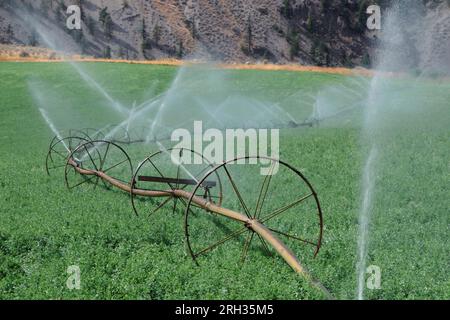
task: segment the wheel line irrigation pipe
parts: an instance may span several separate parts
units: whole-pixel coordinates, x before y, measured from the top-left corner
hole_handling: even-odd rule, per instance
[[[195,204],[204,210],[218,214],[230,219],[243,223],[249,229],[255,232],[270,244],[274,249],[286,262],[294,271],[302,276],[311,284],[325,295],[329,299],[334,299],[333,295],[318,281],[313,278],[310,273],[300,262],[292,251],[276,236],[265,226],[256,219],[250,219],[245,215],[229,209],[218,206],[211,202],[183,190],[153,191],[133,188],[126,184],[112,177],[101,171],[84,169],[78,166],[76,162],[70,156],[66,164],[73,167],[80,175],[87,176],[96,176],[117,188],[127,193],[145,197],[174,197],[183,198]]]

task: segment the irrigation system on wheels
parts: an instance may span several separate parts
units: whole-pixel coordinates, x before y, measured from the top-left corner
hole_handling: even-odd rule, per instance
[[[56,137],[51,141],[46,161],[47,174],[59,169],[64,173],[66,187],[71,190],[86,185],[100,186],[109,189],[113,187],[129,194],[134,214],[152,216],[166,206],[176,213],[181,206],[184,212],[184,234],[188,253],[198,265],[201,257],[215,250],[234,249],[241,253],[240,260],[245,261],[251,247],[268,255],[275,251],[296,272],[303,276],[328,297],[332,297],[325,287],[313,278],[294,253],[290,246],[297,245],[311,249],[311,254],[316,256],[321,248],[323,228],[322,212],[317,194],[312,185],[300,171],[280,160],[260,156],[231,159],[218,164],[213,164],[201,154],[186,148],[163,149],[145,157],[134,170],[131,158],[123,147],[142,154],[142,148],[137,145],[140,139],[133,140],[125,128],[119,137],[106,139],[102,132],[91,129],[69,131],[65,137]],[[265,175],[260,174],[264,165]],[[260,246],[253,244],[255,239]]]

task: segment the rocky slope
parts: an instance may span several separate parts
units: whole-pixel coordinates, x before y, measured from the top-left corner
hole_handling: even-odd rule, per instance
[[[378,36],[365,27],[367,17],[365,10],[372,1],[364,0],[162,0],[0,0],[0,42],[32,45],[53,46],[57,49],[101,57],[136,59],[156,59],[168,57],[197,58],[244,62],[267,61],[278,63],[295,63],[334,66],[368,65]],[[443,32],[450,32],[450,11],[447,1],[425,1],[430,19],[439,22],[431,24]],[[82,9],[82,31],[68,30],[66,26],[66,7],[71,4],[79,4]],[[446,55],[448,49],[443,46],[439,55]],[[424,52],[430,58],[436,53]],[[381,6],[390,1],[377,1]]]

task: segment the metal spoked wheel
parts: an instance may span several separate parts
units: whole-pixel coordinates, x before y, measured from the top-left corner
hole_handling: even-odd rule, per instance
[[[85,143],[89,141],[89,139],[82,137],[74,136],[70,136],[65,138],[59,139],[53,139],[51,143],[47,154],[45,163],[47,175],[51,175],[52,171],[58,171],[65,167],[67,159],[72,152],[74,150],[81,144]]]
[[[49,149],[61,140],[70,137],[78,137],[83,138],[87,140],[92,140],[86,133],[80,130],[72,129],[68,129],[70,130],[65,130],[61,131],[59,135],[55,135],[52,139],[49,145]]]
[[[49,161],[53,161],[54,157],[53,156],[58,153],[67,154],[66,158],[79,144],[76,142],[99,140],[104,140],[104,135],[102,131],[94,128],[87,128],[83,129],[71,129],[63,131],[60,135],[55,135],[50,142],[48,154],[47,153],[46,167],[50,167]],[[49,171],[47,168],[47,174]]]
[[[233,255],[240,256],[242,262],[246,260],[249,250],[253,248],[272,256],[272,251],[263,239],[246,223],[226,218],[220,215],[207,215],[198,211],[203,210],[196,207],[193,201],[198,189],[213,175],[219,176],[222,182],[223,191],[226,196],[221,206],[241,213],[251,220],[256,220],[265,226],[291,248],[310,247],[315,257],[321,247],[323,227],[322,213],[318,197],[312,186],[302,173],[286,163],[278,160],[264,157],[246,157],[225,162],[211,170],[200,180],[188,202],[185,214],[185,236],[188,250],[194,261],[198,264],[198,258],[214,251],[219,251],[227,244],[227,250],[233,250]]]
[[[190,149],[180,148],[174,148],[169,150],[159,151],[153,154],[140,163],[133,176],[131,182],[133,189],[150,191],[167,192],[167,196],[162,198],[154,198],[142,197],[132,192],[130,193],[133,210],[137,216],[145,214],[150,216],[172,203],[172,212],[176,212],[177,204],[187,205],[187,201],[183,198],[175,197],[172,193],[173,190],[182,190],[188,192],[192,192],[203,175],[214,167],[204,156]],[[197,188],[197,195],[202,197],[213,203],[221,205],[223,197],[221,181],[219,176],[212,175],[208,181]]]
[[[133,172],[133,168],[129,157],[122,147],[112,142],[103,140],[96,140],[87,142],[80,145],[71,153],[67,160],[65,168],[65,180],[67,188],[71,190],[80,186],[89,184],[96,187],[100,180],[105,188],[110,189],[110,183],[100,178],[99,173],[106,174],[111,177],[114,177],[112,181],[117,181],[128,185]],[[83,170],[83,174],[80,174],[80,170]]]

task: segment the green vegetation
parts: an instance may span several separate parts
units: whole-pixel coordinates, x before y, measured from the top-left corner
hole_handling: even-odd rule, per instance
[[[154,42],[158,45],[160,40],[161,40],[162,32],[161,27],[159,25],[155,25],[155,26],[153,30],[152,37]]]
[[[29,46],[33,46],[33,47],[38,45],[39,43],[39,36],[35,30],[32,30],[30,37],[29,35],[28,44]]]
[[[287,40],[290,45],[290,59],[293,60],[293,58],[297,56],[300,50],[300,43],[299,45],[300,40],[300,36],[298,32],[294,30],[289,30],[287,37]]]
[[[282,15],[286,18],[289,19],[291,19],[293,16],[293,8],[291,2],[291,0],[283,0],[283,5],[280,10]]]
[[[317,40],[314,40],[310,51],[311,55],[313,58],[315,63],[320,66],[329,66],[330,64],[330,55],[329,50],[325,43],[322,41],[315,39]]]
[[[110,46],[106,46],[104,50],[103,57],[103,58],[107,59],[111,59],[111,48]]]
[[[90,15],[86,17],[85,23],[90,34],[93,35],[95,34],[96,23],[95,19],[91,16]]]
[[[6,32],[6,43],[8,44],[12,43],[12,41],[14,37],[14,32],[12,27],[11,24],[8,24]]]
[[[183,235],[183,217],[181,213],[172,214],[171,208],[160,211],[150,218],[133,216],[128,195],[103,189],[79,188],[70,192],[65,188],[62,174],[49,177],[45,173],[44,160],[52,134],[44,122],[26,84],[39,76],[40,84],[49,88],[60,104],[50,115],[59,126],[80,128],[96,126],[100,121],[117,122],[116,118],[105,110],[106,102],[80,79],[69,65],[60,63],[0,63],[0,298],[55,299],[200,299],[319,299],[323,297],[303,279],[297,275],[278,257],[272,259],[255,245],[244,265],[239,262],[239,241],[231,242],[201,259],[201,266],[197,268],[186,253]],[[448,161],[450,154],[448,119],[449,83],[422,79],[422,85],[404,104],[412,108],[399,110],[405,115],[389,122],[384,131],[382,156],[378,173],[375,215],[372,223],[368,263],[380,266],[382,270],[382,289],[373,291],[366,290],[367,299],[450,299],[450,281],[448,271],[449,244],[448,185]],[[360,143],[360,126],[354,121],[301,129],[283,129],[280,134],[281,158],[303,172],[317,189],[324,212],[325,228],[323,247],[317,258],[313,259],[310,248],[300,245],[293,247],[303,263],[339,299],[354,299],[356,283],[355,266],[360,192],[361,168],[366,149]],[[121,64],[91,63],[83,66],[126,106],[140,99],[150,86],[156,95],[167,89],[176,74],[174,67]],[[313,94],[326,85],[340,84],[347,79],[343,76],[309,73],[258,71],[230,71],[230,81],[240,87],[243,94],[258,92],[260,98],[278,101],[300,90]],[[70,265],[79,265],[81,270],[81,290],[67,290],[67,269]],[[312,106],[301,102],[301,96],[287,107],[291,113],[309,115]],[[134,166],[151,150],[137,150],[135,146],[130,148]],[[291,199],[296,190],[289,190],[273,201],[275,206]],[[400,92],[406,88],[403,80],[393,80],[393,86]],[[412,107],[426,101],[427,111],[424,115]],[[294,223],[302,224],[304,220],[297,218]],[[71,110],[64,115],[61,110]]]
[[[249,15],[247,19],[246,33],[245,42],[246,44],[245,49],[243,52],[248,55],[251,55],[253,50],[253,30],[251,18]]]
[[[100,10],[99,15],[99,21],[102,25],[105,37],[109,40],[112,38],[113,34],[113,21],[111,16],[109,12],[108,11],[108,7],[105,7]]]

